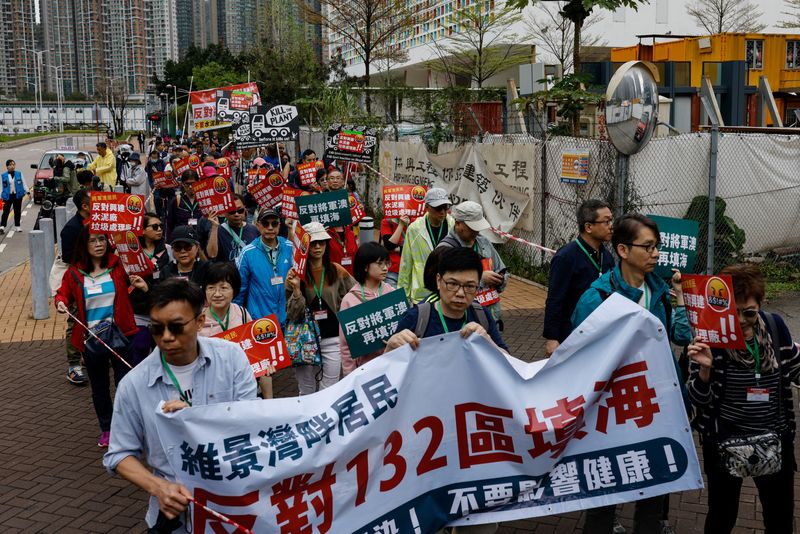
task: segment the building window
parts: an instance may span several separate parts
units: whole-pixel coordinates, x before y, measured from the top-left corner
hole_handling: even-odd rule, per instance
[[[763,69],[763,51],[764,44],[763,40],[746,40],[746,59],[749,69],[754,69],[758,70]]]
[[[691,62],[674,62],[674,87],[691,87]]]
[[[786,64],[787,69],[800,69],[800,41],[787,41]]]

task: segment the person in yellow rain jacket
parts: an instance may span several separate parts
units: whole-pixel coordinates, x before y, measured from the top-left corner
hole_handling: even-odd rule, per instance
[[[100,142],[96,144],[97,151],[99,156],[89,164],[88,169],[94,172],[100,179],[104,185],[104,189],[113,190],[117,182],[116,159],[114,155],[105,142]]]

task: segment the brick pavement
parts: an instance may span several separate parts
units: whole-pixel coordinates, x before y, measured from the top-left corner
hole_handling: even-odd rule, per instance
[[[64,379],[65,359],[61,337],[63,322],[60,317],[42,321],[29,320],[30,302],[21,299],[29,298],[29,274],[23,265],[0,278],[0,294],[7,296],[0,308],[0,357],[4,365],[0,380],[0,450],[4,451],[4,469],[0,474],[0,532],[84,533],[89,532],[143,532],[146,496],[123,480],[109,476],[101,466],[101,452],[96,446],[98,430],[90,399],[89,389],[72,386]],[[513,279],[504,298],[506,331],[504,335],[515,355],[529,361],[543,357],[544,349],[541,336],[545,290]],[[670,518],[678,533],[701,532],[706,510],[703,491],[696,491],[670,496]],[[583,513],[572,513],[503,523],[500,534],[574,532],[582,525]],[[753,483],[745,483],[736,533],[761,533],[760,508]],[[292,372],[283,371],[275,379],[276,396],[290,396],[297,390]],[[620,508],[619,516],[622,524],[632,531],[633,503]],[[800,484],[796,484],[795,494],[800,496]],[[25,342],[7,342],[20,338]]]

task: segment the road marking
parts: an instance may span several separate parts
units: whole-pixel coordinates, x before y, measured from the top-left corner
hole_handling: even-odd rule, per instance
[[[13,236],[15,232],[15,231],[11,230],[13,231],[10,231],[7,235],[7,239],[11,239]]]
[[[6,244],[4,243],[5,244],[0,244],[0,253],[6,248]]]
[[[23,211],[22,210],[21,216],[24,217],[27,215],[28,211],[27,209]]]

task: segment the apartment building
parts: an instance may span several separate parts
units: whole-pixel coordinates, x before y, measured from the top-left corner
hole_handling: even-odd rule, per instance
[[[39,80],[37,72],[37,57],[35,53],[35,38],[34,34],[35,14],[34,0],[0,0],[0,15],[2,22],[2,29],[0,29],[0,91],[5,95],[12,95],[25,90],[34,91]]]

